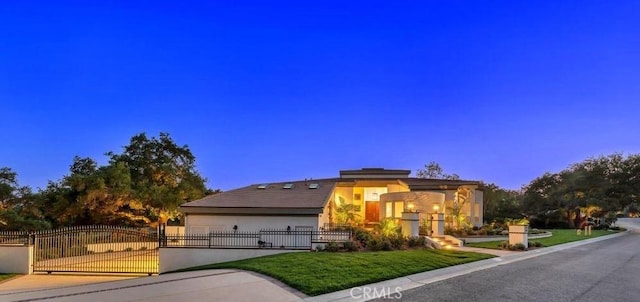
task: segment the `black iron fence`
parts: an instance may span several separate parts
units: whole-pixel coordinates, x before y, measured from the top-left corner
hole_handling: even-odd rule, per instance
[[[351,240],[351,231],[318,231],[275,229],[264,229],[257,232],[247,232],[221,231],[211,232],[207,234],[180,234],[178,235],[161,233],[160,247],[179,247],[202,248],[224,248],[247,249],[291,249],[295,250],[310,249],[314,243],[325,243],[331,241],[343,242]]]
[[[32,237],[29,232],[17,231],[0,231],[0,245],[28,245],[32,243]]]
[[[90,225],[32,232],[16,231],[0,231],[0,245],[26,245],[33,246],[33,272],[77,272],[100,273],[138,273],[151,274],[158,273],[158,240],[157,229],[139,229],[115,226]]]

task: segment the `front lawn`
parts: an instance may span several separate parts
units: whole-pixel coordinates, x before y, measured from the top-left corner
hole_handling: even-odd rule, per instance
[[[233,268],[254,271],[275,278],[304,293],[312,296],[377,282],[426,271],[491,258],[495,256],[484,254],[466,252],[435,250],[407,250],[405,251],[366,252],[346,252],[334,253],[324,252],[290,253],[196,267],[184,270],[223,269]]]
[[[581,235],[577,235],[575,229],[552,229],[554,230],[547,230],[554,234],[550,237],[535,239],[529,239],[530,242],[540,242],[545,247],[576,241],[597,237],[607,235],[613,234],[615,233],[610,231],[604,230],[593,230],[591,236],[585,236],[583,232]],[[500,249],[500,243],[505,240],[500,240],[498,241],[479,242],[473,243],[469,243],[465,244],[466,246],[473,247],[493,249]]]

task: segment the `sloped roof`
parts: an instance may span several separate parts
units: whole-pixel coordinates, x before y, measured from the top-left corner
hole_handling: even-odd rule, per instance
[[[269,184],[264,188],[262,188],[263,184],[255,184],[248,186],[205,197],[201,199],[183,204],[180,208],[183,213],[212,212],[204,208],[218,208],[217,213],[245,213],[250,212],[258,214],[263,213],[297,213],[301,214],[308,213],[321,213],[326,202],[329,198],[336,183],[336,179],[325,179],[321,180],[297,181],[273,183]],[[284,188],[286,184],[292,184],[292,187],[288,189]],[[317,188],[309,188],[313,184],[317,184]],[[270,211],[264,209],[277,209]]]
[[[248,214],[259,215],[274,215],[287,214],[310,215],[322,213],[323,209],[331,194],[336,186],[350,186],[369,182],[394,181],[406,184],[411,191],[440,190],[454,190],[463,185],[479,185],[478,181],[458,180],[428,179],[407,177],[383,177],[388,171],[392,174],[404,173],[409,170],[384,170],[382,174],[371,177],[370,175],[357,176],[357,171],[350,169],[347,173],[356,172],[346,177],[272,183],[268,184],[255,184],[217,194],[207,196],[201,199],[186,203],[180,207],[180,211],[184,213]],[[362,169],[368,173],[372,171],[380,172],[379,169]],[[285,188],[286,184],[291,184],[291,188]]]

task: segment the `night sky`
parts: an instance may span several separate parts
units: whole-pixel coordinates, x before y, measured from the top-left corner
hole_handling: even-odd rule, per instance
[[[556,172],[586,158],[610,153],[640,153],[640,1],[515,1],[305,1],[222,4],[182,1],[77,1],[4,1],[0,7],[0,166],[8,166],[18,173],[20,184],[40,188],[66,174],[75,154],[107,163],[106,151],[120,152],[132,136],[143,131],[152,136],[167,131],[177,143],[189,145],[202,175],[208,179],[208,187],[226,190],[254,183],[338,176],[338,170],[376,167],[416,170],[431,161],[439,162],[446,172],[459,174],[463,179],[490,181],[506,188],[518,189],[546,171]]]

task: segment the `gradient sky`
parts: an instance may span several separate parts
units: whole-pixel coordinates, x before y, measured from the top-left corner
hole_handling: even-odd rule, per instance
[[[588,157],[614,153],[640,153],[640,1],[504,1],[334,1],[306,1],[218,4],[209,1],[194,2],[78,1],[5,1],[0,6],[0,166],[9,166],[19,174],[20,184],[41,187],[67,173],[74,155],[93,158],[106,164],[105,151],[120,151],[132,135],[142,132],[157,136],[160,131],[169,132],[177,144],[188,144],[197,159],[198,170],[208,179],[208,186],[225,190],[254,183],[337,176],[340,169],[379,167],[415,170],[434,160],[447,172],[517,190],[546,171],[556,172]]]

